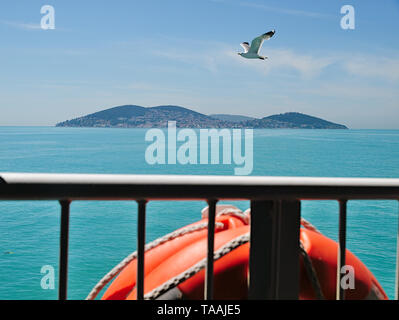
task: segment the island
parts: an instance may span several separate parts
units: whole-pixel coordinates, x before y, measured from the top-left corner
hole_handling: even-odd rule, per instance
[[[152,107],[144,107],[136,105],[124,105],[110,108],[73,119],[57,123],[56,127],[99,127],[122,128],[163,128],[168,126],[168,121],[176,121],[176,128],[247,128],[262,129],[279,128],[302,129],[349,129],[344,125],[335,123],[319,118],[297,112],[290,112],[268,116],[261,118],[256,118],[239,115],[221,114],[207,115],[179,106],[167,105]]]

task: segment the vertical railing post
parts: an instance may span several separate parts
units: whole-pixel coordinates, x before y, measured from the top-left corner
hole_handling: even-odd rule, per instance
[[[347,204],[347,200],[340,199],[339,202],[339,243],[337,255],[337,266],[336,289],[336,300],[345,300],[345,291],[341,284],[341,281],[344,275],[341,272],[342,267],[346,265],[346,236]]]
[[[137,300],[144,300],[144,277],[145,243],[145,226],[146,210],[146,206],[147,200],[137,200],[138,206],[137,232],[137,273],[136,284]]]
[[[277,252],[278,265],[277,272],[277,299],[288,300],[297,300],[299,297],[299,277],[300,267],[299,263],[300,231],[301,207],[300,201],[296,200],[285,200],[279,202],[278,222],[279,226],[279,238]]]
[[[255,300],[276,299],[276,281],[277,261],[276,254],[277,232],[277,212],[276,207],[277,203],[274,201],[252,200],[251,205],[250,246],[249,275],[249,286],[248,299]]]
[[[296,200],[280,200],[278,201],[251,201],[251,227],[249,273],[249,299],[298,299],[299,295],[299,275],[300,207],[300,201]]]
[[[208,223],[207,246],[207,258],[206,273],[204,293],[204,300],[213,300],[213,273],[214,267],[213,269],[214,263],[213,259],[214,257],[214,242],[215,228],[216,206],[217,200],[211,198],[208,202]]]
[[[68,256],[69,234],[69,226],[70,204],[70,200],[60,200],[61,210],[60,235],[60,240],[59,271],[59,290],[58,294],[59,300],[67,300],[67,289],[68,267]]]
[[[399,300],[399,211],[398,213],[397,231],[397,235],[396,254],[396,268],[395,285],[395,299],[398,300]],[[399,205],[399,200],[398,203]]]

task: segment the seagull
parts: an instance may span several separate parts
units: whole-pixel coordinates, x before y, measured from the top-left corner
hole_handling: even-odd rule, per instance
[[[268,40],[269,39],[275,34],[275,30],[273,28],[273,30],[263,34],[257,37],[252,40],[251,44],[250,46],[248,42],[244,42],[240,44],[244,49],[244,52],[239,53],[237,54],[245,58],[252,59],[259,59],[264,60],[268,58],[269,57],[261,56],[258,54],[264,40]]]

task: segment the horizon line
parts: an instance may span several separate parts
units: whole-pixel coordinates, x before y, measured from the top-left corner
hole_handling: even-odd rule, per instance
[[[77,128],[100,129],[150,129],[154,127],[145,128],[125,127],[58,127],[55,125],[33,125],[35,124],[29,125],[1,125],[0,123],[0,128],[7,127],[35,127],[58,128]],[[327,129],[299,128],[251,128],[254,130],[306,130],[304,131],[313,130],[339,130],[341,131],[343,129]],[[392,130],[399,131],[399,128],[352,128],[346,127],[348,128],[344,131],[349,130],[353,130],[351,131],[360,130]],[[161,128],[157,127],[155,128],[162,129],[162,126]],[[192,128],[195,129],[200,129],[198,128]]]

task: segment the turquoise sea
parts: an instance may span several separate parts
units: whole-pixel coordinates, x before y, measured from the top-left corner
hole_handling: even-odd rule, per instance
[[[113,173],[148,174],[201,174],[232,175],[235,165],[150,165],[146,163],[144,155],[149,142],[144,139],[146,129],[61,128],[49,127],[0,127],[0,172]],[[252,175],[286,176],[369,177],[390,177],[399,178],[399,130],[254,130],[254,167]],[[41,268],[46,265],[54,266],[56,279],[58,275],[59,229],[60,211],[58,202],[36,201],[13,202],[1,201],[0,209],[0,299],[57,299],[57,280],[54,289],[41,289]],[[95,202],[83,201],[72,203],[71,210],[70,231],[68,299],[84,299],[91,289],[102,276],[127,255],[136,249],[136,203],[127,201],[119,202]],[[347,247],[362,260],[375,275],[391,298],[394,294],[396,235],[398,227],[398,203],[394,201],[349,201],[348,214]],[[146,234],[148,242],[200,218],[200,210],[207,204],[203,202],[164,202],[158,201],[149,203]],[[329,237],[337,239],[338,229],[338,204],[334,201],[304,201],[302,205],[302,215]],[[235,202],[238,207],[245,210],[249,206],[249,202]]]

